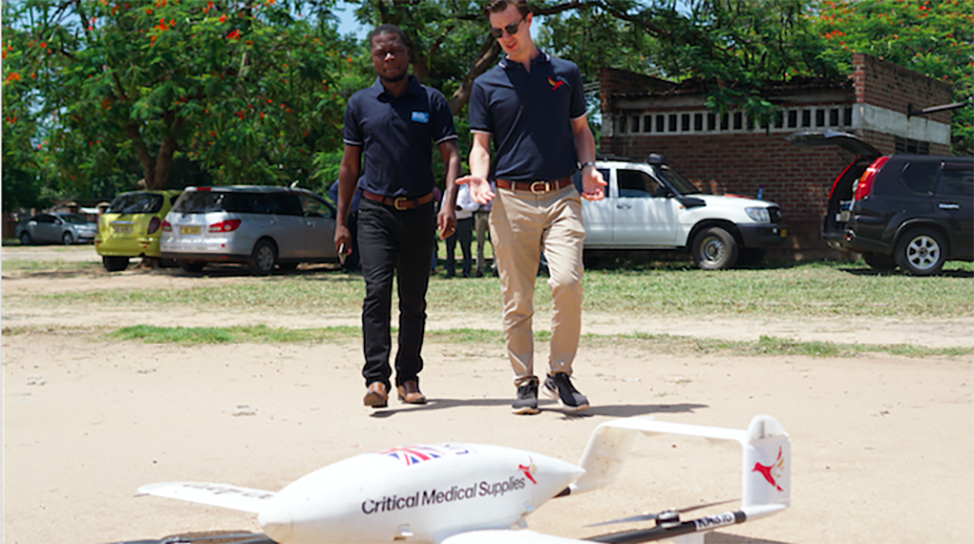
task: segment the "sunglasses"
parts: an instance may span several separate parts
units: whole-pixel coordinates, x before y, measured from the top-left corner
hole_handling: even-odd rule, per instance
[[[496,28],[492,27],[489,32],[492,37],[496,39],[500,39],[503,35],[503,31],[506,31],[510,35],[514,35],[518,32],[521,21],[522,22],[525,20],[526,16],[522,16],[522,18],[517,22],[506,26],[502,28]]]

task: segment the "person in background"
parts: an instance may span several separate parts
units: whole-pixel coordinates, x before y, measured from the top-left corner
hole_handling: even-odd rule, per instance
[[[381,24],[367,36],[371,60],[378,77],[373,85],[354,94],[347,102],[343,130],[344,152],[340,163],[335,246],[350,251],[350,234],[346,221],[356,183],[362,194],[357,223],[361,267],[366,289],[362,313],[362,323],[365,364],[362,372],[366,386],[364,404],[373,408],[386,407],[390,388],[391,306],[394,281],[398,287],[399,309],[398,350],[395,357],[396,385],[400,401],[411,404],[425,404],[426,398],[419,388],[419,373],[423,370],[422,350],[426,316],[426,296],[435,228],[439,227],[443,238],[455,231],[456,180],[461,168],[452,114],[441,92],[425,86],[408,73],[409,55],[405,37],[399,27]],[[437,215],[433,213],[435,180],[431,163],[433,145],[438,147],[445,171],[445,204]]]
[[[433,248],[430,263],[430,275],[436,274],[435,273],[437,263],[438,243],[438,236],[434,232],[433,241]],[[433,192],[434,212],[438,214],[441,208],[441,202],[443,195],[439,188],[440,187],[434,187]]]
[[[491,207],[489,200],[486,204],[479,204],[478,210],[474,212],[474,227],[477,244],[476,273],[476,277],[483,277],[485,269],[485,247],[486,243],[489,239],[489,218]],[[494,182],[490,182],[490,190],[493,192],[496,188]],[[462,191],[463,185],[460,186]],[[496,274],[496,267],[494,267],[495,272]]]
[[[455,233],[446,239],[446,278],[453,278],[455,274],[455,250],[458,240],[462,253],[462,275],[465,279],[470,277],[472,266],[472,256],[471,247],[473,227],[473,213],[480,205],[470,198],[469,187],[465,185],[461,185],[458,190],[456,202],[456,209],[457,227]]]

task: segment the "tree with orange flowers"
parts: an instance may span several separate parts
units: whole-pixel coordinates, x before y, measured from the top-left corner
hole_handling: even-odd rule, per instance
[[[845,70],[849,69],[852,52],[869,54],[952,84],[955,103],[967,103],[966,107],[953,111],[952,152],[958,155],[973,155],[974,151],[974,48],[974,5],[970,0],[818,0],[811,15],[817,32],[826,44],[826,57]]]
[[[217,183],[257,183],[282,184],[311,179],[312,155],[339,148],[345,98],[360,85],[359,69],[347,61],[350,51],[359,51],[356,42],[338,37],[334,18],[299,13],[303,4],[266,0],[250,2],[203,0],[82,0],[64,3],[45,0],[18,3],[4,3],[4,114],[17,120],[4,123],[4,139],[15,134],[32,115],[45,120],[23,143],[47,139],[61,184],[90,183],[96,178],[124,173],[131,184],[141,176],[149,189],[166,187],[175,159],[195,163]],[[8,107],[7,96],[18,96],[14,109]],[[138,172],[125,171],[130,164],[138,164]],[[4,167],[6,172],[8,156],[5,144]]]

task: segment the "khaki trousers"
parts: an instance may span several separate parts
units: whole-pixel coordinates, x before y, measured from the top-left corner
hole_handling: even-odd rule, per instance
[[[503,324],[506,346],[517,386],[538,378],[534,375],[533,360],[534,351],[532,326],[534,289],[542,250],[547,260],[550,276],[547,282],[552,294],[552,305],[549,373],[572,373],[572,363],[577,351],[581,327],[581,309],[583,294],[581,283],[583,272],[582,255],[585,232],[582,217],[580,196],[573,185],[539,196],[528,191],[496,190],[490,220],[491,239],[501,282],[503,299]]]

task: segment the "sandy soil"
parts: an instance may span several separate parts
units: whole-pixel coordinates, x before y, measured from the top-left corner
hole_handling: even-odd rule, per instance
[[[275,491],[311,470],[350,456],[396,445],[429,442],[481,442],[521,448],[577,462],[594,427],[611,418],[647,414],[666,421],[743,428],[755,413],[777,417],[792,438],[792,508],[778,516],[709,534],[706,542],[974,542],[974,411],[972,407],[973,357],[913,359],[880,354],[840,359],[659,354],[649,345],[637,343],[582,349],[576,363],[576,382],[594,404],[583,417],[568,417],[551,403],[533,418],[510,415],[510,370],[500,346],[427,344],[422,386],[432,401],[426,407],[405,407],[394,402],[384,411],[362,408],[359,344],[178,346],[107,341],[96,335],[59,333],[3,334],[3,543],[100,543],[197,531],[260,530],[251,514],[134,494],[141,484],[166,481],[212,481]],[[582,525],[648,511],[740,497],[740,447],[694,439],[658,437],[637,440],[620,482],[602,490],[550,502],[529,518],[531,529],[565,536],[588,537],[600,531]],[[949,346],[974,346],[974,321],[829,323],[809,321],[661,321],[650,316],[586,315],[585,332],[631,331],[745,339],[762,334],[806,339]],[[66,279],[25,274],[3,276],[3,326],[120,325],[148,322],[146,316],[119,309],[93,312],[75,306],[51,310],[8,304],[6,297],[15,292],[51,292],[146,281],[179,287],[199,280],[151,270],[131,270],[119,275]],[[302,327],[357,323],[357,316],[261,315],[219,316],[220,322]],[[213,324],[214,316],[161,311],[150,318],[157,325]],[[497,329],[500,323],[472,323],[465,316],[431,316],[430,327],[472,326]],[[232,274],[207,281],[239,281]],[[24,248],[21,252],[40,255],[43,248]],[[92,258],[80,251],[67,251],[74,258]],[[25,255],[3,248],[4,258]]]

